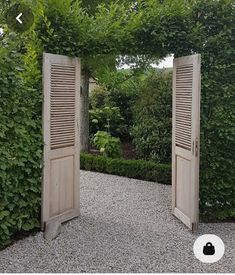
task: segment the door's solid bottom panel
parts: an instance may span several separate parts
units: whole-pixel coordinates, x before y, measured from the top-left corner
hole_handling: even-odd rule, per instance
[[[185,215],[189,217],[190,217],[190,212],[191,208],[190,204],[191,184],[191,165],[190,161],[186,159],[179,156],[176,156],[176,164],[177,168],[176,181],[176,208],[177,208]]]
[[[51,180],[50,189],[50,217],[52,217],[67,211],[74,208],[74,156],[66,156],[66,157],[58,159],[51,160],[51,175],[50,182]]]
[[[191,229],[192,229],[192,225],[189,217],[188,217],[182,213],[179,209],[175,208],[174,211],[174,215],[179,219],[188,227]]]

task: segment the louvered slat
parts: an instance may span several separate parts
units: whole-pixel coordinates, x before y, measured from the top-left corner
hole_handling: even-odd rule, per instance
[[[52,64],[51,67],[51,115],[50,136],[51,150],[56,149],[74,146],[75,140],[75,107],[76,75],[75,66]]]
[[[175,137],[175,141],[176,145],[187,150],[191,150],[191,138],[192,124],[191,120],[192,106],[192,91],[193,65],[185,65],[183,66],[178,66],[176,69],[176,111],[175,115],[176,115]]]

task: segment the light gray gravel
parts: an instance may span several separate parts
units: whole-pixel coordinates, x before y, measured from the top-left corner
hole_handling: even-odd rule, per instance
[[[171,187],[150,182],[103,174],[81,171],[81,216],[63,225],[61,235],[55,240],[48,242],[43,239],[42,233],[21,240],[0,252],[0,272],[235,272],[234,243],[235,223],[200,224],[200,229],[197,235],[193,235],[187,228],[171,215]],[[194,257],[192,249],[194,242],[198,235],[209,233],[219,235],[224,241],[226,250],[223,258],[215,264],[202,264]]]

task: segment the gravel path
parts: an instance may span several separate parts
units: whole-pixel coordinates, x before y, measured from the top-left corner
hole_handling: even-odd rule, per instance
[[[63,225],[61,235],[55,240],[48,242],[43,239],[42,233],[21,240],[4,250],[0,252],[0,272],[225,272],[235,272],[234,243],[235,224],[224,223],[220,224],[200,224],[200,229],[197,235],[193,235],[187,228],[171,215],[171,190],[170,186],[110,175],[81,171],[81,216]],[[225,255],[220,261],[214,264],[202,264],[194,257],[192,249],[194,241],[198,235],[207,233],[219,235],[225,243]]]

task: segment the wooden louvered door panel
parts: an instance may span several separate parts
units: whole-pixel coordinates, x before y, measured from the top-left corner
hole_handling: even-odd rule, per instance
[[[44,92],[43,115],[44,154],[43,186],[42,203],[42,227],[45,229],[48,224],[56,221],[62,223],[79,215],[79,160],[79,108],[80,86],[80,61],[76,58],[71,58],[63,56],[50,54],[44,54],[43,59],[43,80]]]
[[[194,55],[190,56],[184,57],[174,59],[173,78],[173,106],[172,159],[172,194],[173,214],[192,230],[196,231],[198,226],[199,212],[199,148],[200,126],[200,87],[201,75],[200,71],[201,63],[201,59],[200,55]]]

